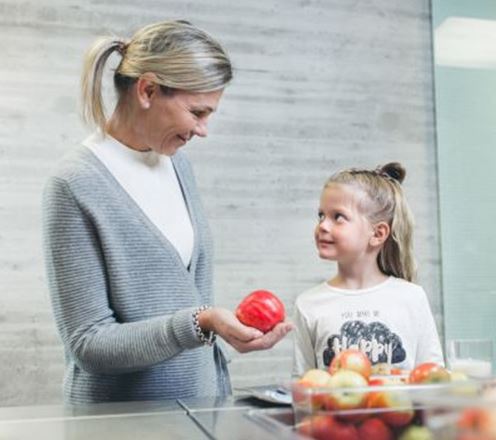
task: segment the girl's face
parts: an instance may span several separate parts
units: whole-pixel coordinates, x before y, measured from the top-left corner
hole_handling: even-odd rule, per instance
[[[210,115],[216,110],[223,90],[204,93],[194,93],[183,91],[176,91],[171,95],[167,95],[158,93],[150,103],[150,107],[146,112],[141,127],[141,135],[145,142],[145,147],[149,148],[160,154],[171,156],[194,136],[207,137],[207,121]]]
[[[373,226],[358,207],[359,197],[365,197],[348,185],[331,184],[322,191],[318,215],[319,220],[315,230],[315,240],[320,257],[340,263],[351,263],[359,261],[370,250],[369,243],[374,234]]]

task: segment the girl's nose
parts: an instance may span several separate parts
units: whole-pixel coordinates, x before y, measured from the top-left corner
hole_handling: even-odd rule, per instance
[[[330,231],[332,227],[331,222],[329,219],[325,218],[319,223],[319,229],[324,230],[322,231],[328,232]]]

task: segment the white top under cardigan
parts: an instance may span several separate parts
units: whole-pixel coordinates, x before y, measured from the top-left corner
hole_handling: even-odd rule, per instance
[[[106,167],[120,184],[167,239],[177,250],[185,266],[189,266],[193,250],[194,235],[192,225],[179,182],[170,157],[158,154],[152,151],[139,151],[131,149],[109,135],[104,138],[98,134],[94,134],[85,140],[83,144],[91,150]]]

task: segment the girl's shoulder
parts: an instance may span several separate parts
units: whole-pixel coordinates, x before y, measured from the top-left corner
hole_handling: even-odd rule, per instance
[[[392,287],[412,291],[423,291],[423,289],[420,285],[413,282],[411,282],[401,278],[397,278],[391,275],[390,279],[390,283]]]
[[[406,301],[410,301],[415,303],[420,301],[424,301],[427,297],[426,293],[422,286],[412,282],[399,278],[391,277],[391,281],[387,287],[391,294],[396,297],[400,297]]]
[[[329,291],[329,287],[327,283],[327,281],[322,281],[322,282],[304,291],[297,296],[300,297],[305,297],[313,295],[320,293],[324,293]]]
[[[331,290],[326,281],[324,281],[304,291],[297,296],[295,302],[297,306],[303,306],[306,304],[312,303],[312,304],[321,300],[329,300],[329,294],[332,293]]]

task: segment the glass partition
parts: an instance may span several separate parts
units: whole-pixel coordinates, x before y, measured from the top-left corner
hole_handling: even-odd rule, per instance
[[[458,338],[496,338],[496,0],[432,0],[432,16],[434,43],[434,65],[439,178],[439,183],[445,335],[447,340]]]

